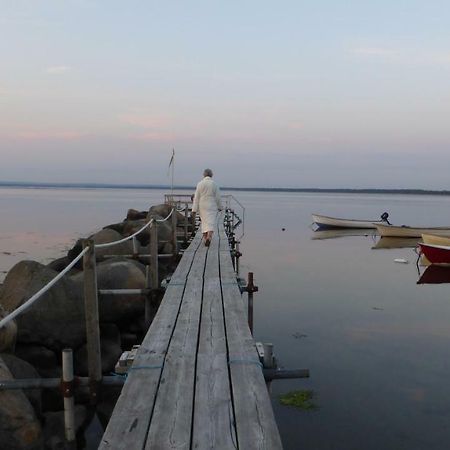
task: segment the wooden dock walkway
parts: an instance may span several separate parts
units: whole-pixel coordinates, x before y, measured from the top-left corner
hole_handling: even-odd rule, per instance
[[[257,449],[278,450],[282,446],[255,345],[248,326],[243,302],[232,263],[228,241],[221,218],[210,246],[205,248],[199,231],[183,256],[167,287],[164,297],[150,328],[139,349],[100,445],[99,449],[237,449],[246,450]]]

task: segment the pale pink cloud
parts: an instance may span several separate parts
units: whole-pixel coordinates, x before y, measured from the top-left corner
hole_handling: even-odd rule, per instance
[[[70,131],[34,130],[24,130],[4,135],[5,138],[21,140],[31,140],[29,141],[38,140],[74,140],[82,138],[88,134],[75,131]]]
[[[149,131],[151,132],[143,132],[145,133],[130,136],[131,139],[140,141],[157,142],[173,142],[175,138],[175,135],[171,133],[167,132],[153,131]]]
[[[391,56],[395,55],[397,52],[394,50],[389,48],[379,47],[358,47],[360,48],[355,48],[351,50],[351,53],[359,55],[368,56],[376,56],[380,57]]]
[[[119,115],[119,120],[125,124],[148,129],[154,129],[165,128],[169,125],[169,121],[167,117],[142,113],[128,113]]]
[[[70,71],[71,71],[71,67],[64,65],[60,65],[56,66],[53,66],[46,68],[45,73],[53,75],[64,74]]]

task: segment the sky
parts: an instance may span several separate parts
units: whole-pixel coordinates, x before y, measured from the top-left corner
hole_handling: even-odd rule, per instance
[[[247,1],[53,0],[0,0],[0,181],[132,183],[169,184],[167,168],[173,147],[175,151],[175,184],[194,185],[205,167],[212,168],[220,185],[231,186],[346,188],[395,188],[450,189],[450,1],[383,0]]]

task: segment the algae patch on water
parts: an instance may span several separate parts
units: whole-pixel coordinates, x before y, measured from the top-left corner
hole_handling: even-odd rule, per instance
[[[299,390],[297,391],[292,391],[282,395],[279,398],[281,404],[287,406],[292,406],[304,410],[314,410],[318,408],[313,400],[314,394],[312,390]]]

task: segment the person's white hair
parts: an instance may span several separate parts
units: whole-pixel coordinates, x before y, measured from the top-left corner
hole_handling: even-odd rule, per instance
[[[204,170],[203,175],[205,177],[212,177],[213,175],[213,173],[211,169],[208,168]]]

